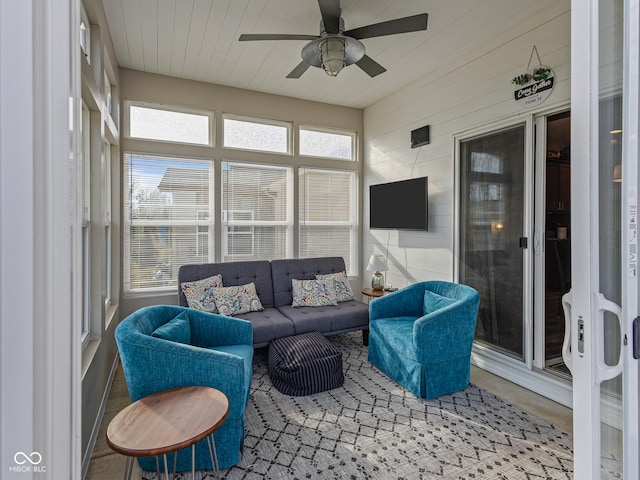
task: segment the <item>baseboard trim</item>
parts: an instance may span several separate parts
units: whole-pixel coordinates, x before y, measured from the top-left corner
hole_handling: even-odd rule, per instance
[[[82,462],[82,470],[81,468],[82,479],[86,479],[94,448],[96,444],[99,431],[104,415],[116,372],[119,364],[119,354],[116,353],[111,369],[103,396],[100,405],[99,411],[94,423],[89,441]]]

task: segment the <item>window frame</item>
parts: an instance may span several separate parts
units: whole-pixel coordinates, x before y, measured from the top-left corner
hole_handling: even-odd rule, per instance
[[[172,105],[158,104],[140,101],[126,100],[124,103],[125,110],[124,121],[124,134],[125,138],[137,141],[145,141],[168,144],[192,146],[205,147],[216,147],[215,134],[215,112],[210,110],[202,110]],[[208,143],[201,143],[170,140],[133,136],[131,134],[131,107],[136,107],[169,112],[203,116],[208,118]]]
[[[112,248],[113,244],[112,231],[112,182],[111,178],[112,170],[111,145],[107,140],[103,144],[104,159],[103,174],[103,207],[104,215],[103,219],[104,233],[104,252],[106,264],[104,273],[105,291],[105,318],[107,318],[106,313],[113,303],[112,298]],[[108,322],[105,322],[105,330],[108,326]]]
[[[81,260],[81,342],[84,348],[93,337],[90,302],[91,290],[91,200],[91,111],[83,99],[81,107],[81,152],[82,158],[80,163],[81,193],[81,210],[82,214],[80,228]]]

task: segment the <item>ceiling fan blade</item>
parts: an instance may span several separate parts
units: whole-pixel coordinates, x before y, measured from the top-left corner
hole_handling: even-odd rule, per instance
[[[324,27],[326,33],[331,34],[335,34],[339,33],[341,9],[340,6],[340,0],[318,0]]]
[[[239,41],[249,41],[272,40],[314,40],[320,37],[318,35],[278,34],[243,34],[239,37]]]
[[[304,61],[299,64],[288,74],[286,78],[291,78],[293,79],[300,78],[302,74],[306,72],[306,70],[311,66]]]
[[[369,55],[364,55],[362,59],[355,63],[359,67],[371,77],[374,77],[382,73],[386,72],[386,69],[379,64],[368,56]]]
[[[428,14],[421,14],[397,19],[352,29],[344,32],[344,35],[357,39],[361,39],[405,33],[423,30],[427,29]]]

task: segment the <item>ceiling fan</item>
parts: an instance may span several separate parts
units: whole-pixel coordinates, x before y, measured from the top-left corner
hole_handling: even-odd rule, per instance
[[[371,77],[384,73],[386,69],[365,54],[365,48],[360,40],[375,37],[426,30],[428,17],[426,13],[397,19],[348,30],[344,30],[344,22],[341,16],[340,0],[318,0],[322,18],[319,35],[283,34],[244,34],[239,37],[239,41],[282,40],[312,40],[303,47],[301,54],[303,61],[288,74],[286,78],[298,78],[311,66],[323,68],[328,75],[335,76],[345,67],[354,63]]]

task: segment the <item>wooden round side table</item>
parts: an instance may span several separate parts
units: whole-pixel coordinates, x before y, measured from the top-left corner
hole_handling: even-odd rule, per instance
[[[384,290],[374,290],[373,288],[369,287],[366,287],[362,288],[361,293],[366,296],[372,298],[377,298],[383,296],[388,293],[391,293]]]
[[[125,469],[125,478],[130,479],[133,467],[133,457],[162,456],[164,460],[165,479],[169,479],[169,471],[167,467],[167,453],[176,452],[174,459],[174,475],[177,451],[192,446],[192,475],[195,475],[195,444],[206,438],[212,465],[216,478],[220,477],[213,433],[222,425],[227,416],[229,409],[228,398],[221,392],[213,388],[189,386],[158,392],[133,403],[117,414],[110,423],[107,429],[106,439],[108,444],[114,451],[127,456],[127,463]]]

